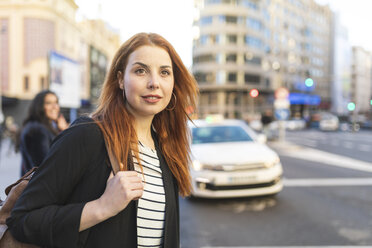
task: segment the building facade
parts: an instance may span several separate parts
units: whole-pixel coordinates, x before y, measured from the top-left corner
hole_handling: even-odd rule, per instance
[[[371,110],[371,99],[372,91],[371,84],[372,78],[371,71],[372,73],[371,60],[372,56],[371,52],[367,51],[360,47],[352,47],[352,68],[351,99],[355,104],[355,114],[368,114]]]
[[[346,116],[349,114],[348,105],[351,101],[351,92],[352,84],[351,86],[352,52],[352,48],[348,36],[348,32],[346,28],[341,25],[339,15],[335,14],[333,21],[333,42],[332,63],[333,67],[332,72],[332,106],[331,111],[339,116]]]
[[[195,0],[195,5],[198,12],[194,25],[199,29],[199,35],[194,39],[193,50],[193,65],[192,70],[199,84],[201,95],[199,105],[199,112],[202,117],[208,114],[222,114],[227,117],[249,119],[273,105],[274,91],[280,87],[285,87],[291,92],[302,94],[304,99],[308,96],[320,96],[321,102],[316,102],[316,107],[329,108],[331,101],[331,85],[330,80],[331,64],[330,53],[332,44],[330,32],[332,15],[329,7],[316,4],[313,0]],[[310,103],[293,101],[292,112],[303,112]],[[248,93],[253,89],[259,89],[259,96],[253,99]],[[306,86],[305,82],[309,77],[312,83]]]
[[[51,52],[55,52],[78,64],[81,70],[81,88],[80,95],[83,105],[91,102],[91,50],[95,49],[105,56],[105,68],[120,44],[119,35],[105,26],[101,20],[93,20],[80,22],[76,22],[76,12],[78,7],[73,0],[2,0],[0,4],[0,50],[1,66],[0,73],[3,109],[6,116],[13,115],[18,123],[24,118],[29,101],[41,90],[49,88],[50,80],[49,65],[49,56]]]

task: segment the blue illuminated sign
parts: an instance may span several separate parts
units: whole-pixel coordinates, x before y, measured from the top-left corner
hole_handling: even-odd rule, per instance
[[[302,93],[291,93],[290,92],[289,97],[290,104],[295,104],[314,105],[319,105],[321,101],[321,99],[319,95],[310,95]]]

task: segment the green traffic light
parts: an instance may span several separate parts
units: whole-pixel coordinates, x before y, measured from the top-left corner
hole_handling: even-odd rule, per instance
[[[370,100],[370,105],[372,105],[372,100]]]
[[[313,79],[309,78],[308,77],[305,81],[306,88],[307,87],[311,87],[315,84],[314,83]]]
[[[348,103],[347,107],[349,111],[351,111],[355,110],[356,105],[354,104],[356,103],[351,102],[349,103]]]

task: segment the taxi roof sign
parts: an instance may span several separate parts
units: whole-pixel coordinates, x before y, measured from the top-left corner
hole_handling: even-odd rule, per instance
[[[219,122],[223,120],[224,120],[224,118],[222,114],[212,114],[214,115],[210,115],[206,116],[205,121],[208,123],[214,123]]]

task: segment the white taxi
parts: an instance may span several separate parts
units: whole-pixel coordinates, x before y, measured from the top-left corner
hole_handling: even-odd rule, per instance
[[[223,120],[216,121],[200,120],[195,120],[189,123],[192,136],[192,143],[191,147],[192,157],[191,173],[193,189],[192,196],[210,198],[224,198],[254,196],[275,194],[281,191],[283,187],[281,178],[283,172],[281,163],[278,155],[260,140],[258,135],[243,121],[229,119]]]

